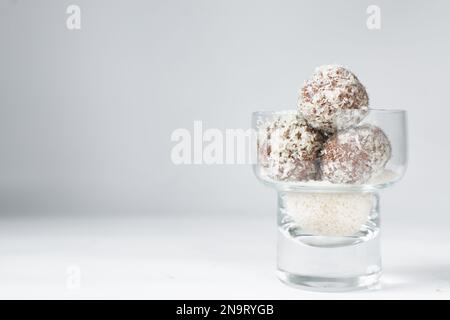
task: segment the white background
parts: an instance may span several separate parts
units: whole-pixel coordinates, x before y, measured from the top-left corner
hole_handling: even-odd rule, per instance
[[[89,299],[103,298],[122,299],[450,299],[450,261],[448,253],[449,234],[446,227],[420,223],[384,222],[382,240],[384,271],[380,284],[371,290],[356,291],[341,293],[324,293],[303,291],[289,287],[280,282],[275,276],[276,246],[276,232],[275,219],[266,217],[260,219],[194,218],[143,218],[109,219],[107,223],[102,219],[42,219],[31,222],[19,219],[4,222],[0,231],[0,250],[2,257],[0,268],[0,298]]]

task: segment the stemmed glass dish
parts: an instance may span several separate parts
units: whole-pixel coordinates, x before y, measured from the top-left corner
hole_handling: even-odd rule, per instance
[[[276,190],[278,195],[278,240],[277,253],[278,277],[287,284],[318,290],[344,290],[368,287],[378,282],[381,272],[379,191],[401,180],[405,172],[407,163],[407,111],[399,110],[371,109],[368,114],[357,127],[379,128],[388,139],[390,148],[388,161],[359,181],[345,181],[339,184],[325,176],[324,155],[323,151],[318,151],[318,157],[293,161],[288,171],[292,175],[286,174],[287,165],[284,158],[268,154],[281,151],[267,143],[267,136],[274,143],[280,143],[275,131],[268,133],[267,124],[276,121],[288,121],[297,115],[296,111],[273,111],[253,112],[252,125],[257,137],[257,160],[253,167],[256,175],[260,181]],[[355,158],[348,159],[351,166],[359,166],[364,159]],[[369,141],[374,145],[373,152],[378,148],[378,141]],[[370,158],[372,148],[363,155]],[[322,138],[325,141],[334,137],[330,135]]]

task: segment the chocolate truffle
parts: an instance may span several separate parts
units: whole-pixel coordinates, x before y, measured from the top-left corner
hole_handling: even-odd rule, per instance
[[[298,109],[301,116],[307,121],[310,126],[324,131],[330,133],[348,128],[357,124],[367,115],[369,101],[367,92],[356,76],[350,71],[338,65],[325,65],[317,68],[310,79],[306,81],[300,91],[298,103]]]
[[[321,155],[321,171],[323,179],[327,180],[333,183],[344,184],[351,183],[358,184],[362,184],[381,171],[391,157],[391,145],[385,133],[379,128],[372,125],[367,124],[336,133],[325,143]]]
[[[262,175],[274,180],[283,181],[305,181],[315,179],[318,172],[317,163],[318,153],[324,140],[318,131],[307,126],[306,122],[302,119],[298,118],[296,114],[284,114],[276,117],[272,120],[258,125],[258,141],[259,163]]]
[[[364,224],[368,220],[373,204],[373,195],[369,193],[323,193],[287,192],[284,197],[286,212],[291,216],[296,224],[301,228],[304,233],[308,233],[313,235],[332,236],[346,236],[354,234],[359,231]]]

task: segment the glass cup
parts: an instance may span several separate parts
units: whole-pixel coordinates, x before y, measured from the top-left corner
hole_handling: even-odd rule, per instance
[[[360,181],[335,182],[323,177],[324,150],[318,150],[316,159],[295,160],[288,164],[280,154],[289,149],[288,156],[295,151],[296,145],[286,145],[285,151],[277,131],[269,131],[268,126],[278,120],[282,122],[297,117],[297,111],[282,111],[254,112],[252,118],[252,126],[256,133],[257,141],[257,160],[253,167],[256,175],[260,181],[276,190],[278,194],[278,220],[277,273],[279,278],[287,284],[313,290],[328,291],[339,291],[370,287],[378,282],[381,274],[379,191],[399,181],[405,173],[407,162],[407,111],[399,110],[370,109],[369,113],[357,127],[366,126],[376,126],[387,136],[390,146],[390,157],[386,164],[367,175]],[[364,163],[364,158],[349,158],[349,165],[358,166]],[[322,146],[340,132],[335,133],[324,133]],[[371,149],[363,155],[371,157]]]

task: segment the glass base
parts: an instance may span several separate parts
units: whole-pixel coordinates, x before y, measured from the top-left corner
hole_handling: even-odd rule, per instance
[[[284,282],[293,286],[316,291],[342,291],[366,288],[374,285],[378,282],[381,272],[380,237],[378,195],[369,193],[291,193],[279,193],[278,235],[277,256],[278,277]]]
[[[375,286],[379,281],[382,272],[377,272],[372,274],[354,277],[344,277],[340,278],[334,277],[327,277],[307,276],[292,274],[278,269],[277,274],[278,278],[284,283],[293,287],[307,290],[327,292],[346,291],[366,289],[369,289]]]
[[[380,255],[379,236],[378,232],[369,234],[364,237],[335,237],[301,236],[294,237],[280,229],[278,240],[278,277],[287,284],[305,289],[320,291],[343,291],[367,288],[376,284],[380,277],[382,268]]]

